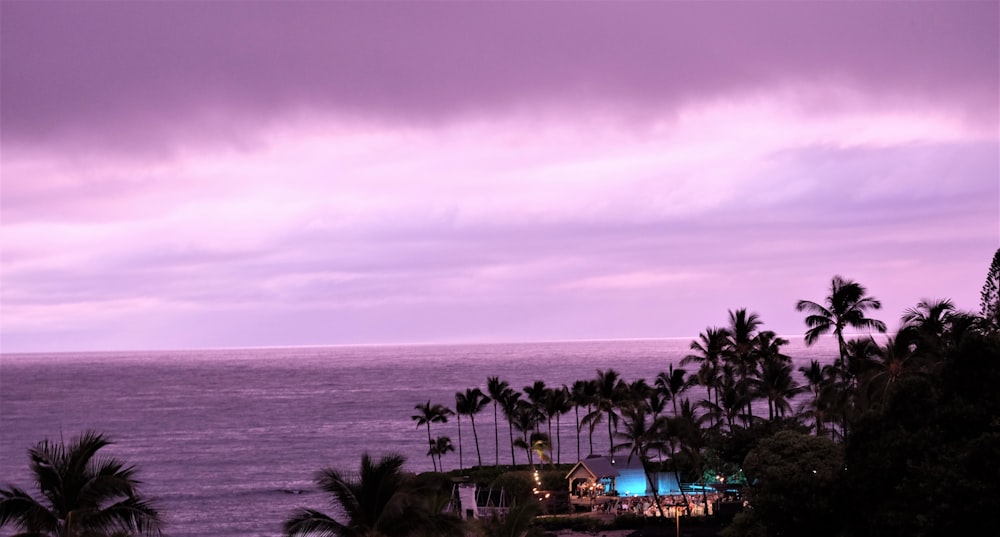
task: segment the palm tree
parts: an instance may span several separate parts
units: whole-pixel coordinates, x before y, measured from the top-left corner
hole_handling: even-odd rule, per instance
[[[460,392],[456,393],[456,416],[467,415],[470,419],[472,426],[476,448],[478,464],[482,466],[481,454],[479,446],[477,431],[475,425],[475,415],[481,412],[491,400],[478,388],[466,389],[464,394]],[[460,468],[462,468],[462,447],[460,422],[459,424],[459,440]]]
[[[509,433],[510,437],[511,453],[512,466],[516,465],[514,445],[514,434],[513,436],[514,423],[519,405],[522,401],[520,399],[522,393],[511,388],[507,388],[501,396],[501,403],[504,414],[508,422]]]
[[[405,459],[400,454],[388,454],[375,463],[367,453],[362,456],[360,472],[356,475],[332,469],[325,469],[318,473],[315,480],[322,491],[332,496],[333,503],[338,512],[337,518],[313,509],[299,508],[283,524],[284,534],[289,537],[307,536],[360,537],[419,537],[437,535],[457,537],[463,535],[461,520],[454,516],[443,513],[424,500],[429,496],[415,480],[401,472]]]
[[[949,299],[933,300],[923,299],[915,307],[906,309],[901,319],[902,325],[897,336],[914,346],[914,355],[922,365],[933,366],[941,355],[944,347],[950,343],[949,333],[952,327],[952,318],[957,312],[953,303]]]
[[[663,439],[666,435],[667,419],[663,417],[647,419],[646,409],[642,405],[629,408],[623,412],[624,422],[624,430],[616,435],[622,442],[613,446],[612,452],[620,450],[629,450],[629,459],[638,458],[642,465],[645,476],[653,495],[655,504],[660,511],[660,517],[664,516],[658,492],[658,480],[654,480],[650,464],[650,452],[662,453],[666,448],[666,443]]]
[[[424,404],[419,404],[414,407],[419,413],[412,416],[411,419],[417,422],[417,427],[426,426],[428,444],[433,444],[430,429],[431,423],[447,423],[447,416],[454,413],[445,406],[438,404],[431,405],[429,400]],[[434,463],[434,470],[437,471],[437,466],[432,455],[432,463]]]
[[[739,381],[736,386],[745,402],[748,423],[752,424],[753,420],[752,404],[754,396],[749,379],[756,376],[758,367],[756,348],[756,340],[758,328],[763,324],[757,313],[748,313],[744,307],[735,311],[729,310],[729,323],[727,343],[724,356],[735,369],[739,376]]]
[[[751,382],[755,392],[764,396],[768,402],[768,419],[784,418],[786,413],[791,410],[790,400],[803,391],[792,376],[793,368],[791,358],[781,352],[781,347],[787,344],[788,340],[777,336],[773,331],[763,331],[758,333],[755,339],[755,347],[756,359],[760,366],[760,376]]]
[[[104,535],[161,535],[162,521],[156,505],[139,493],[135,467],[127,465],[120,459],[97,457],[99,450],[113,443],[106,437],[93,431],[87,431],[67,445],[63,442],[55,443],[45,439],[29,450],[30,468],[42,500],[35,499],[28,492],[11,485],[0,490],[0,528],[10,525],[19,529],[18,535],[40,537],[84,537]]]
[[[609,455],[613,446],[612,426],[617,426],[620,416],[616,411],[626,392],[626,384],[620,377],[619,373],[613,369],[598,370],[596,383],[595,409],[584,418],[584,422],[594,424],[599,423],[606,415],[608,427]]]
[[[868,393],[873,393],[881,390],[881,394],[876,401],[879,405],[884,405],[890,386],[901,378],[914,373],[914,367],[912,363],[913,354],[907,342],[895,337],[889,337],[884,347],[879,347],[879,351],[874,361],[871,374],[866,383]]]
[[[695,352],[684,357],[679,364],[682,366],[694,363],[700,364],[695,379],[707,389],[709,400],[712,400],[713,390],[715,395],[714,402],[718,405],[718,392],[721,381],[721,364],[729,336],[728,330],[724,328],[710,327],[699,335],[699,340],[691,342],[690,349]]]
[[[813,396],[801,404],[799,410],[800,416],[807,419],[812,419],[814,423],[816,436],[824,436],[824,424],[828,416],[832,414],[831,403],[833,386],[832,369],[823,367],[818,360],[812,360],[809,366],[800,367],[799,370],[806,379],[809,391]]]
[[[592,380],[577,380],[573,385],[571,393],[576,415],[577,444],[578,460],[581,460],[580,439],[580,433],[582,426],[586,424],[580,420],[579,411],[580,407],[586,407],[588,413],[584,416],[591,414],[591,409],[596,397],[596,383]],[[592,422],[588,427],[589,449],[589,454],[593,454],[593,433],[594,427]]]
[[[768,400],[769,421],[778,418],[783,418],[791,409],[790,401],[804,390],[794,379],[792,375],[793,368],[791,364],[780,361],[770,360],[762,363],[762,370],[759,382],[759,390]]]
[[[437,457],[439,467],[441,472],[444,472],[443,461],[443,455],[456,450],[449,436],[439,436],[429,442],[429,448],[427,455],[433,457],[431,458]]]
[[[681,368],[675,369],[671,363],[666,372],[661,372],[656,376],[655,385],[664,397],[672,402],[673,412],[676,417],[678,412],[677,399],[681,393],[689,387],[689,383],[686,377],[686,370]]]
[[[517,400],[512,411],[512,414],[509,418],[514,428],[522,434],[522,438],[513,441],[512,445],[525,449],[529,463],[534,468],[534,460],[532,456],[532,451],[534,444],[532,437],[532,432],[535,431],[539,423],[544,419],[544,415],[540,412],[537,406],[524,400]]]
[[[494,410],[495,440],[495,465],[499,467],[499,433],[498,408],[505,395],[505,392],[509,389],[509,385],[506,381],[502,381],[496,376],[492,376],[487,378],[487,391],[493,402]]]
[[[561,415],[568,413],[572,408],[572,404],[569,389],[565,384],[560,387],[551,389],[545,401],[545,412],[548,417],[551,425],[551,418],[555,416],[556,424],[556,433],[555,437],[556,443],[556,464],[561,464]],[[551,426],[549,436],[551,437]]]
[[[808,300],[800,300],[796,306],[797,311],[808,312],[805,322],[809,328],[805,335],[806,345],[812,345],[820,336],[831,332],[837,337],[840,363],[845,359],[845,341],[843,331],[848,327],[859,329],[875,330],[881,333],[886,333],[886,325],[881,321],[866,317],[867,310],[879,310],[882,304],[876,298],[866,295],[867,291],[865,287],[852,280],[845,279],[838,275],[833,277],[829,294],[825,299],[825,306]]]
[[[551,431],[551,416],[546,413],[547,400],[550,396],[551,390],[546,386],[544,381],[538,380],[530,386],[525,386],[523,392],[534,407],[536,413],[540,414],[548,423],[550,433]]]

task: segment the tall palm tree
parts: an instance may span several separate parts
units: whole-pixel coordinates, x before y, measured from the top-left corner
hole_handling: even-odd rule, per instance
[[[587,411],[585,416],[589,415],[596,400],[596,382],[592,380],[579,380],[573,383],[572,394],[573,403],[576,411],[577,446],[578,456],[578,460],[581,459],[580,440],[579,434],[583,426],[588,424],[589,454],[593,454],[593,440],[594,422],[587,423],[580,420],[579,413],[580,407],[585,407]]]
[[[427,440],[429,445],[434,444],[431,434],[431,423],[446,423],[449,415],[453,414],[453,411],[442,405],[438,404],[432,405],[429,400],[424,404],[419,404],[414,407],[419,412],[411,416],[411,419],[417,422],[417,427],[426,426],[427,434]],[[432,463],[434,463],[434,470],[437,471],[437,467],[434,456],[432,456]]]
[[[482,466],[481,454],[478,440],[478,436],[475,424],[475,415],[481,412],[491,400],[478,388],[469,388],[464,393],[460,392],[456,392],[456,416],[467,415],[470,419],[473,431],[477,455],[478,465]],[[460,468],[462,468],[462,452],[461,429],[459,423],[459,440]]]
[[[502,381],[496,376],[492,376],[487,378],[487,391],[490,398],[493,402],[494,410],[495,440],[495,465],[499,467],[499,431],[498,408],[504,397],[507,390],[509,390],[509,383]]]
[[[553,416],[556,422],[555,430],[556,452],[556,464],[561,464],[561,415],[568,413],[572,408],[569,389],[565,384],[558,388],[554,388],[550,390],[548,395],[545,400],[545,413],[549,418],[550,423]],[[550,426],[549,432],[550,440],[552,435]]]
[[[699,340],[691,341],[690,348],[694,353],[686,355],[679,364],[683,366],[693,363],[700,364],[695,378],[698,383],[704,385],[711,401],[714,392],[714,403],[718,404],[718,392],[721,381],[721,365],[725,349],[728,342],[729,334],[728,329],[716,327],[709,327],[703,333],[699,334]]]
[[[612,426],[617,427],[620,416],[617,411],[619,405],[626,393],[626,384],[621,378],[618,372],[613,369],[598,370],[595,382],[596,392],[594,410],[584,418],[584,422],[595,424],[600,422],[605,416],[607,420],[609,444],[609,455],[614,444],[613,441]]]
[[[724,356],[735,369],[739,376],[739,381],[736,386],[745,400],[748,423],[753,424],[752,402],[755,396],[748,381],[758,374],[757,370],[758,366],[756,349],[758,328],[763,324],[758,313],[748,312],[744,307],[733,311],[729,310],[729,323],[727,343]]]
[[[87,431],[69,443],[42,441],[29,450],[30,468],[42,498],[38,500],[24,490],[11,485],[0,489],[0,529],[9,525],[19,529],[18,535],[40,537],[84,537],[104,535],[160,535],[163,524],[158,510],[154,503],[140,494],[138,489],[140,482],[135,477],[136,469],[115,458],[97,457],[98,451],[112,443],[106,436],[93,431]]]
[[[516,465],[515,455],[514,436],[513,432],[514,428],[514,422],[517,417],[517,413],[521,400],[521,392],[515,390],[511,388],[507,388],[501,396],[501,403],[504,414],[508,424],[510,438],[511,454],[511,461],[512,466]]]
[[[534,408],[535,412],[543,417],[548,423],[549,427],[549,432],[551,432],[551,416],[547,414],[546,410],[547,404],[547,399],[550,397],[551,391],[546,385],[544,381],[537,380],[530,386],[524,386],[523,391]]]
[[[534,460],[532,456],[532,452],[534,443],[532,439],[532,433],[535,432],[538,426],[544,418],[544,416],[536,405],[524,400],[517,400],[512,411],[510,418],[514,428],[523,436],[511,443],[525,450],[529,462],[534,468]]]
[[[434,535],[457,537],[464,535],[461,520],[430,505],[425,499],[430,495],[413,479],[402,472],[405,459],[400,454],[388,454],[376,462],[366,453],[362,456],[360,472],[356,474],[327,468],[318,473],[315,479],[321,490],[330,495],[339,513],[337,518],[314,509],[298,508],[283,524],[284,534],[289,537],[310,536],[356,537],[422,537]]]
[[[665,516],[662,510],[658,489],[658,480],[654,480],[654,475],[650,463],[650,452],[661,454],[666,448],[667,418],[663,417],[649,419],[645,408],[641,405],[631,407],[623,411],[624,425],[624,430],[616,434],[621,442],[613,447],[611,451],[628,450],[629,454],[628,459],[638,458],[642,465],[643,470],[661,517]]]
[[[874,330],[885,334],[886,328],[884,322],[866,317],[868,310],[877,310],[881,308],[880,300],[866,295],[867,289],[859,283],[836,275],[831,280],[830,294],[825,298],[825,305],[806,300],[800,300],[796,306],[797,311],[809,313],[804,321],[809,328],[805,335],[805,343],[810,346],[817,341],[820,336],[831,332],[837,337],[840,363],[844,361],[846,352],[844,334],[844,329],[850,327],[858,329]]]

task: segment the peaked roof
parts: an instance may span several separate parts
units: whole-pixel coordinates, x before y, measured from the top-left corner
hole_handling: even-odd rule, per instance
[[[567,475],[565,479],[570,479],[574,477],[589,477],[595,480],[608,477],[616,477],[620,476],[620,472],[615,468],[611,458],[605,456],[593,455],[585,459],[579,461],[571,470]],[[581,476],[581,472],[585,474]]]

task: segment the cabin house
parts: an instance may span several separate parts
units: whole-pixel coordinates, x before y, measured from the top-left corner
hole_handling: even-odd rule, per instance
[[[653,493],[639,459],[625,455],[612,457],[592,455],[577,463],[566,476],[570,492],[580,497],[612,495],[625,496],[647,496]],[[663,495],[680,494],[680,487],[675,476],[669,472],[658,472],[653,479],[657,486],[657,494]]]

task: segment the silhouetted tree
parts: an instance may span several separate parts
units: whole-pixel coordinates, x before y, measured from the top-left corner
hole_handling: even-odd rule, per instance
[[[107,437],[94,431],[87,431],[69,443],[42,441],[28,451],[31,472],[42,499],[37,499],[24,490],[11,485],[0,489],[0,527],[13,526],[20,530],[17,535],[27,537],[85,537],[111,535],[160,535],[163,523],[158,510],[152,501],[140,494],[135,467],[127,465],[120,459],[99,457],[97,452],[113,443]]]

